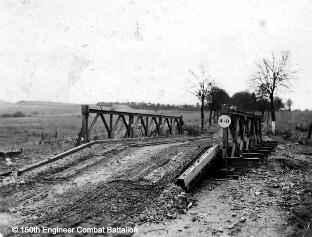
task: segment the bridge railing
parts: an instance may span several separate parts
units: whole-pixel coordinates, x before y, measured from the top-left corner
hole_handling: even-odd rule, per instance
[[[224,106],[222,110],[222,114],[230,117],[231,122],[229,126],[230,127],[222,128],[222,146],[223,158],[235,157],[239,157],[242,152],[248,152],[254,149],[258,145],[262,144],[262,116],[251,113],[242,112],[235,110],[233,110],[228,107]]]
[[[122,126],[125,131],[124,138],[129,138],[134,137],[134,129],[139,128],[141,136],[154,136],[182,134],[183,132],[183,116],[176,116],[157,114],[140,113],[132,112],[125,112],[110,110],[105,110],[100,106],[97,108],[91,108],[87,105],[81,105],[82,127],[77,140],[76,145],[90,141],[90,136],[93,129],[98,119],[102,120],[103,128],[107,135],[107,138],[114,138],[114,133],[118,127]],[[166,129],[166,134],[162,134],[164,129]]]

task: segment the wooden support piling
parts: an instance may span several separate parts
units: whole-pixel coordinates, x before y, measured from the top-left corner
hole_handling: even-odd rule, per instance
[[[87,105],[82,105],[81,108],[82,120],[82,124],[81,135],[84,143],[87,142],[89,142],[89,133],[88,126],[89,110],[89,106]]]

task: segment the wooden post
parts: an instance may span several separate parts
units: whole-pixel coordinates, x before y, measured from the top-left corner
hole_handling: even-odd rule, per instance
[[[228,142],[229,144],[228,138],[229,128],[222,128],[222,156],[224,160],[225,158],[225,164],[227,167],[228,150]],[[228,114],[228,110],[226,106],[227,105],[222,105],[221,113],[222,115],[224,114]]]
[[[257,118],[255,118],[255,124],[256,130],[255,128],[256,136],[257,144],[261,143],[260,142],[260,139],[259,134],[260,136],[259,131],[259,122]]]
[[[113,138],[113,115],[114,114],[110,113],[109,124],[109,131],[108,136],[109,138]]]
[[[179,131],[180,135],[183,135],[183,127],[184,123],[183,120],[183,116],[180,116],[179,121]]]
[[[247,152],[250,148],[251,142],[251,119],[248,119],[247,117],[247,124],[246,137],[247,135],[246,144],[246,150]]]
[[[89,137],[88,124],[89,110],[89,106],[87,105],[81,105],[82,122],[81,136],[83,139],[83,143],[89,142]]]
[[[163,120],[162,122],[162,117],[159,117],[159,124],[158,135],[159,137],[162,133],[162,124]]]
[[[306,140],[309,140],[311,138],[312,130],[312,123],[310,123],[309,126],[308,130],[308,134]]]
[[[164,119],[166,120],[168,127],[170,136],[171,134],[172,136],[172,128],[171,124],[169,120],[169,118]]]
[[[159,124],[157,120],[157,117],[152,117],[152,121],[154,121],[156,128],[156,133],[159,134]]]
[[[145,123],[145,136],[149,136],[149,118],[147,115],[145,119],[146,120]]]
[[[228,155],[227,153],[228,151],[228,128],[222,128],[222,154],[223,158],[225,158],[226,159]]]
[[[258,118],[259,124],[259,133],[260,143],[262,143],[262,122],[260,118]]]
[[[134,123],[133,125],[134,121],[134,116],[133,115],[129,115],[129,134],[128,132],[129,137],[133,137],[134,135],[134,127],[133,129]]]

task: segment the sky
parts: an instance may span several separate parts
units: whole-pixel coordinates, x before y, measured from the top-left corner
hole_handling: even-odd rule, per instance
[[[292,90],[281,90],[278,95],[285,99],[292,98],[296,109],[312,109],[312,26],[312,0],[295,1],[291,0],[238,0],[234,1],[216,0],[50,0],[0,0],[0,96],[0,100],[13,102],[21,100],[38,100],[83,103],[92,103],[100,101],[141,101],[171,104],[192,104],[198,102],[190,90],[195,82],[189,71],[199,72],[201,67],[205,68],[219,86],[225,89],[231,95],[238,91],[251,89],[249,81],[256,69],[255,65],[260,59],[285,50],[290,51],[290,64],[297,72],[296,78],[292,83]]]

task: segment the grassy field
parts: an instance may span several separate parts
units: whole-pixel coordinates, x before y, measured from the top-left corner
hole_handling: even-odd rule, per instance
[[[58,140],[63,140],[73,141],[77,136],[80,130],[81,126],[80,105],[55,103],[29,102],[28,103],[10,104],[12,103],[0,104],[0,149],[9,149],[21,147],[26,145],[37,144],[41,142],[54,142]],[[127,106],[120,105],[119,107],[115,107],[112,109],[129,112],[156,113],[175,115],[183,115],[183,118],[186,125],[199,126],[200,117],[199,112],[177,111],[163,111],[135,110]],[[98,121],[91,134],[92,139],[94,136],[101,137],[105,136],[103,125],[98,119]],[[20,112],[25,116],[21,117],[11,117],[17,112]]]
[[[310,111],[291,111],[293,112],[285,111],[281,111],[277,113],[277,122],[279,122],[280,129],[293,129],[297,126],[299,125],[304,127],[308,127],[308,126],[312,121],[312,112]]]
[[[297,127],[303,128],[304,130],[308,128],[309,125],[312,121],[312,112],[310,111],[279,111],[277,112],[276,113],[276,124],[277,132],[282,132],[282,133],[287,131],[290,132],[295,132]],[[265,113],[265,119],[264,126],[265,130],[270,130],[270,126],[271,121],[269,113]]]

